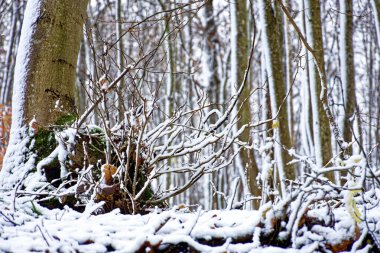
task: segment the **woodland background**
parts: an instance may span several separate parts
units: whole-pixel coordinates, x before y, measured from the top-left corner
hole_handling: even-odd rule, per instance
[[[71,130],[77,126],[75,145],[88,138],[100,138],[99,151],[100,162],[87,157],[85,149],[83,157],[70,157],[69,177],[63,172],[61,157],[52,181],[47,171],[52,164],[47,153],[31,169],[24,166],[26,172],[41,169],[49,182],[38,193],[47,206],[45,196],[65,198],[72,196],[72,182],[96,173],[94,168],[101,169],[102,176],[84,184],[92,189],[103,183],[102,194],[112,187],[112,199],[94,197],[112,204],[108,211],[118,207],[128,214],[151,208],[156,204],[161,208],[183,204],[194,211],[198,205],[206,209],[229,209],[267,210],[268,202],[279,207],[290,219],[278,216],[290,223],[282,228],[296,236],[294,223],[300,223],[309,209],[327,208],[326,217],[331,217],[330,209],[345,206],[356,227],[365,220],[368,232],[377,246],[378,227],[370,228],[365,212],[378,206],[380,155],[380,2],[376,0],[346,0],[334,1],[290,0],[286,1],[244,0],[231,1],[215,0],[202,1],[132,0],[92,0],[87,7],[86,16],[81,16],[83,25],[75,80],[74,109],[70,109],[70,117],[60,128],[52,124],[43,126],[57,136],[64,136],[67,154],[71,152]],[[16,75],[15,64],[27,0],[2,0],[0,4],[0,82],[1,138],[0,163],[5,155],[10,133],[12,90]],[[51,92],[55,97],[54,103],[46,103],[53,113],[61,113],[67,108],[60,93]],[[47,114],[40,106],[28,113],[33,137],[42,131],[34,126],[32,116]],[[20,186],[19,196],[33,195],[34,187]],[[115,190],[128,175],[131,185]],[[5,192],[8,185],[23,185],[23,180],[3,185]],[[80,200],[88,205],[90,197],[84,194]],[[123,166],[136,168],[130,176]],[[49,96],[43,92],[32,96],[43,97]],[[61,185],[55,185],[55,179],[62,180]],[[91,130],[79,132],[81,126]],[[359,235],[351,230],[356,241]]]

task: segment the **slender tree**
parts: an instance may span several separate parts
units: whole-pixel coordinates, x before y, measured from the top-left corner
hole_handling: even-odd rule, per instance
[[[1,87],[0,100],[0,104],[7,104],[10,100],[11,95],[12,83],[13,78],[12,78],[14,67],[13,69],[14,64],[12,64],[18,35],[17,30],[19,26],[18,23],[18,19],[20,15],[20,5],[19,0],[14,0],[12,3],[11,27],[11,31],[6,55],[4,72],[3,73],[3,79]]]
[[[340,35],[340,58],[341,80],[343,88],[344,119],[343,130],[343,137],[346,142],[351,142],[352,138],[352,134],[353,124],[352,118],[354,115],[357,106],[355,82],[355,68],[354,63],[353,40],[353,0],[340,0],[340,28],[341,26]],[[348,154],[352,152],[350,148],[347,150]]]
[[[216,22],[214,16],[214,6],[213,0],[211,0],[206,3],[205,8],[205,48],[204,52],[205,56],[204,58],[206,62],[204,63],[205,71],[204,76],[206,80],[207,90],[208,97],[211,104],[211,109],[218,109],[220,101],[219,102],[220,82],[218,70],[218,62],[217,57],[218,53],[217,34],[217,29]],[[212,208],[217,210],[218,195],[212,193]],[[210,177],[212,182],[217,182],[218,178],[218,172],[213,172]],[[210,119],[214,124],[216,119],[214,114]],[[220,186],[217,183],[216,187]]]
[[[371,0],[371,4],[373,12],[373,18],[375,25],[376,34],[377,40],[377,52],[379,52],[380,48],[380,2],[376,0]],[[379,144],[380,142],[380,117],[377,117],[377,121],[374,125],[376,126],[375,133],[375,137],[376,143]],[[380,115],[380,87],[379,83],[377,85],[377,91],[375,94],[377,93],[377,110],[376,115]],[[380,146],[378,145],[376,155],[377,159],[376,160],[376,164],[379,165],[380,163]],[[376,55],[377,55],[378,66],[380,66],[380,58],[377,53]],[[377,81],[377,83],[380,79],[378,76]]]
[[[244,73],[248,65],[249,45],[248,47],[249,42],[247,29],[248,13],[246,1],[236,1],[231,4],[231,44],[232,42],[231,63],[232,74],[231,78],[233,87],[239,87],[244,79]],[[245,149],[240,152],[240,157],[244,170],[246,171],[250,193],[255,196],[260,196],[261,192],[258,187],[257,182],[258,169],[253,151],[249,149]],[[252,116],[250,108],[250,96],[251,88],[249,84],[247,84],[240,96],[237,104],[239,120],[237,124],[239,128],[252,121]],[[244,141],[252,143],[252,137],[248,128],[242,134],[240,138]],[[258,207],[258,202],[254,202],[254,207]]]
[[[115,7],[116,15],[116,35],[119,40],[119,44],[118,53],[117,58],[118,56],[118,61],[119,75],[123,71],[125,66],[124,53],[124,39],[121,37],[122,33],[122,26],[123,22],[122,17],[122,2],[121,0],[117,0],[116,3],[116,9]],[[117,90],[118,102],[118,113],[119,119],[121,122],[124,118],[124,102],[123,93],[125,86],[125,78],[122,78]]]
[[[205,48],[205,52],[207,61],[207,65],[208,71],[207,70],[208,86],[209,84],[208,91],[208,95],[210,99],[211,103],[219,104],[220,79],[218,73],[218,64],[217,57],[218,53],[217,48],[217,27],[215,22],[214,15],[213,0],[211,0],[206,3],[205,8],[205,14],[206,24],[205,31],[206,35]]]
[[[314,61],[308,61],[309,71],[310,92],[311,96],[312,106],[313,127],[315,151],[316,163],[318,167],[321,167],[327,165],[332,157],[331,134],[328,119],[324,111],[322,103],[319,99],[321,91],[321,82],[319,73]],[[319,57],[316,61],[320,63],[320,71],[325,72],[324,61],[324,55],[322,33],[322,28],[320,12],[320,1],[316,1],[306,0],[307,22],[307,30],[308,40],[314,49],[316,57]],[[331,172],[327,175],[330,180],[334,180],[334,174]],[[312,59],[310,52],[308,58]]]
[[[269,0],[260,0],[260,9],[263,32],[262,44],[265,57],[268,80],[270,93],[271,109],[273,117],[279,110],[278,117],[274,121],[272,125],[274,129],[275,151],[275,160],[276,160],[281,182],[282,194],[285,194],[285,179],[294,180],[296,175],[294,166],[286,164],[293,158],[281,147],[291,148],[291,142],[288,124],[287,108],[287,104],[284,100],[286,95],[286,78],[285,70],[283,66],[284,56],[282,26],[282,16],[277,1],[273,2]]]

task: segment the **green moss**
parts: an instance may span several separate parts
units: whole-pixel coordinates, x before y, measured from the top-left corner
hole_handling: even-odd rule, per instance
[[[62,126],[70,125],[74,123],[76,119],[76,117],[72,114],[66,114],[57,119],[58,120],[54,123],[57,125]]]
[[[51,154],[54,150],[58,144],[55,138],[55,134],[53,131],[45,130],[41,128],[40,128],[38,132],[35,136],[35,143],[33,149],[33,150],[37,155],[37,160],[39,161],[45,158]]]
[[[148,187],[144,194],[144,198],[143,198],[145,201],[150,200],[153,198],[154,194],[153,190],[149,187]]]
[[[89,126],[87,127],[89,134],[102,134],[103,136],[103,129],[97,126]]]

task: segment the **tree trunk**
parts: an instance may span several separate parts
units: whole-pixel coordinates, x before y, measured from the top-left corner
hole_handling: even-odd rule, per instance
[[[15,48],[17,33],[17,27],[19,12],[19,2],[18,0],[14,0],[12,4],[12,18],[11,25],[12,27],[10,37],[9,44],[7,48],[7,52],[5,62],[5,66],[3,76],[3,80],[1,88],[0,99],[0,103],[3,104],[7,104],[11,101],[9,101],[11,87],[12,83],[11,84],[10,80],[13,73],[12,60],[14,53],[13,53]]]
[[[291,59],[292,48],[290,28],[289,22],[285,14],[283,14],[284,26],[283,24],[284,39],[285,53],[286,65],[285,63],[286,69],[286,77],[287,87],[286,85],[287,90],[290,90],[289,98],[287,100],[287,111],[289,119],[289,128],[290,132],[291,144],[294,145],[295,139],[294,125],[293,102],[293,91],[292,87],[293,79],[292,58]],[[284,1],[284,2],[287,7],[287,8],[291,9],[291,1],[288,0]]]
[[[236,22],[231,22],[232,30],[230,35],[235,37],[236,41],[231,41],[232,45],[232,50],[231,54],[232,60],[231,62],[232,74],[231,78],[233,87],[238,87],[241,85],[244,78],[244,73],[248,65],[249,45],[248,34],[247,29],[248,11],[246,7],[246,1],[236,1],[235,3],[231,3],[231,7],[236,11],[231,11],[231,17],[235,19]],[[240,158],[244,169],[247,175],[250,193],[254,196],[261,196],[261,192],[258,187],[256,179],[258,174],[258,170],[253,150],[247,149],[243,149],[240,153]],[[251,88],[250,83],[247,83],[240,96],[237,104],[239,120],[237,124],[239,129],[240,127],[251,122],[250,97]],[[252,143],[252,137],[248,128],[240,135],[240,139],[248,143]],[[259,204],[258,200],[253,202],[253,207],[257,208]]]
[[[30,132],[33,129],[44,127],[54,124],[64,115],[75,113],[76,108],[74,103],[75,95],[76,70],[79,47],[82,36],[82,26],[86,13],[87,0],[29,0],[27,4],[16,62],[12,110],[13,114],[10,142],[0,176],[0,184],[13,186],[18,181],[30,170],[35,168],[36,158],[33,152],[33,143]],[[33,118],[35,119],[34,125],[28,126]]]
[[[282,24],[278,3],[267,0],[260,0],[261,10],[262,15],[261,19],[263,27],[263,50],[265,54],[266,63],[266,67],[268,74],[268,78],[270,91],[271,107],[272,115],[276,115],[281,105],[281,110],[279,111],[278,118],[274,120],[272,127],[274,128],[275,150],[275,158],[279,172],[282,186],[282,193],[285,194],[284,179],[295,180],[295,166],[286,164],[293,158],[281,147],[291,148],[291,142],[288,124],[287,105],[286,101],[283,101],[286,95],[286,76],[284,66],[283,68],[284,58]],[[273,2],[274,8],[271,5]]]
[[[340,0],[340,25],[341,29],[340,38],[340,57],[341,73],[341,77],[343,88],[344,110],[344,114],[343,137],[346,142],[352,142],[353,122],[349,119],[354,115],[356,106],[357,106],[355,88],[355,70],[354,63],[353,40],[353,0]],[[346,151],[349,156],[352,151],[351,147]]]
[[[123,38],[121,37],[122,33],[122,22],[123,24],[122,15],[122,4],[121,0],[117,0],[116,5],[116,35],[119,40],[118,57],[118,61],[119,75],[123,72],[125,67],[124,58],[124,47]],[[118,112],[118,119],[121,123],[124,119],[124,115],[125,109],[123,92],[125,92],[125,78],[122,78],[119,85],[118,86],[117,90]]]
[[[77,80],[76,95],[75,100],[78,112],[80,115],[85,112],[86,108],[86,103],[88,100],[88,95],[86,90],[87,86],[86,87],[87,79],[87,72],[88,68],[86,60],[86,46],[87,46],[85,41],[82,37],[81,44],[79,54],[77,70]],[[83,36],[85,35],[84,33]]]
[[[379,52],[380,48],[380,2],[376,0],[371,0],[371,3],[373,11],[375,24],[377,40],[378,51],[376,52]],[[378,82],[380,79],[379,75],[376,80],[377,80],[377,88],[375,92],[376,95],[377,93],[377,111],[375,110],[376,115],[378,115],[380,115],[380,86]],[[376,143],[380,143],[380,117],[378,116],[377,117],[377,122],[373,125],[376,125],[374,133],[375,133],[375,137]],[[375,166],[379,166],[380,164],[380,146],[378,145],[376,149],[375,156]],[[377,61],[379,61],[378,65],[380,65],[380,60],[378,54],[377,55]],[[376,87],[376,83],[374,86]]]
[[[319,168],[326,166],[332,157],[331,134],[328,119],[324,111],[322,103],[319,99],[319,96],[321,92],[321,82],[317,67],[313,61],[309,61],[310,86],[310,90],[312,105],[313,127],[315,150],[316,163]],[[324,61],[324,53],[322,35],[322,28],[320,12],[320,1],[307,0],[306,4],[307,18],[308,41],[310,42],[315,51],[315,56],[319,58],[316,61],[320,63],[321,71],[325,72]],[[334,175],[332,171],[326,175],[332,182],[334,179]],[[313,57],[309,52],[309,59]]]
[[[212,107],[214,108],[217,107],[219,103],[220,81],[218,73],[218,69],[217,54],[218,54],[216,46],[217,46],[216,39],[217,41],[217,27],[215,23],[213,8],[213,1],[211,0],[206,3],[205,7],[206,31],[206,38],[205,51],[207,62],[208,73],[207,79],[208,77],[208,95],[211,103],[217,105]],[[216,120],[212,118],[214,121]]]

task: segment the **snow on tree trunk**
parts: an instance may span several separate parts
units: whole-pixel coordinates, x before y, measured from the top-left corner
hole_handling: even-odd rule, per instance
[[[312,126],[310,118],[311,107],[310,102],[309,74],[309,70],[310,69],[306,68],[301,72],[302,82],[301,92],[302,108],[300,120],[301,135],[302,147],[306,155],[311,156],[314,154],[314,146],[311,128]],[[305,55],[305,62],[300,63],[304,66],[307,65],[310,60],[310,58],[308,54],[306,48],[302,48],[301,55]],[[302,21],[302,29],[303,34],[306,34],[306,14],[307,13],[303,12]],[[305,1],[302,1],[302,9],[305,9]]]
[[[371,3],[374,17],[376,32],[378,49],[380,49],[380,2],[376,0],[371,0]],[[377,143],[380,143],[380,117],[377,117],[376,128],[375,133],[376,139],[375,139]],[[378,145],[376,150],[377,150],[376,154],[375,154],[377,158],[376,160],[376,164],[379,165],[380,163],[380,148]],[[377,103],[377,115],[380,115],[380,90],[378,89],[379,90],[378,94]],[[378,54],[377,55],[377,66],[379,70],[380,61],[380,58]]]
[[[260,9],[260,13],[262,32],[263,51],[265,55],[265,62],[268,75],[268,79],[270,94],[272,115],[275,116],[281,105],[283,105],[278,115],[278,118],[273,121],[275,149],[275,158],[278,169],[283,196],[285,193],[285,179],[294,180],[295,178],[295,168],[291,165],[287,165],[291,158],[287,151],[282,149],[282,145],[287,148],[291,148],[290,134],[288,126],[287,105],[286,101],[282,102],[286,94],[286,83],[283,65],[283,51],[281,27],[280,28],[281,22],[278,9],[277,2],[274,2],[274,10],[268,2],[269,1],[259,0]]]
[[[239,2],[231,2],[230,5],[231,29],[231,84],[231,89],[233,94],[236,93],[237,89],[241,83],[242,77],[244,73],[247,62],[243,63],[239,61],[244,61],[248,54],[248,49],[244,48],[240,43],[247,39],[246,30],[244,30],[245,26],[239,28],[239,23],[238,16],[242,11],[238,12],[238,8],[245,8],[245,4],[241,4],[246,1]],[[244,191],[244,195],[250,193],[255,194],[256,191],[254,189],[258,187],[255,186],[256,178],[254,174],[249,175],[247,170],[251,169],[248,162],[248,158],[247,153],[249,150],[245,151],[240,152],[241,155],[237,157],[236,163],[238,167],[240,176],[242,179]],[[249,106],[245,116],[239,120],[240,124],[245,121],[247,121],[247,117],[251,117],[250,116]],[[249,131],[246,130],[244,134],[241,135],[241,138],[245,141],[249,141]],[[246,92],[242,91],[241,97],[246,98],[247,92],[247,87],[245,87]],[[257,172],[257,166],[252,167],[252,172]],[[237,114],[237,109],[234,107],[234,114]],[[241,33],[245,33],[245,37],[241,37],[244,35]],[[244,42],[246,47],[248,42]],[[234,149],[238,148],[235,145]],[[241,52],[242,49],[245,52]],[[233,130],[237,132],[237,129]],[[239,104],[241,105],[241,101]],[[249,88],[248,91],[249,94]]]
[[[312,107],[313,127],[316,163],[319,168],[326,165],[332,157],[331,136],[328,118],[324,112],[322,103],[319,99],[319,95],[321,92],[321,83],[319,73],[314,61],[308,61],[310,89]],[[307,35],[310,45],[314,48],[316,58],[317,56],[320,64],[321,71],[325,72],[324,65],[324,55],[322,35],[322,29],[320,13],[320,1],[315,1],[307,0],[305,8],[307,17]],[[332,172],[326,176],[331,180],[335,179]],[[308,51],[308,58],[312,60],[312,55]]]
[[[82,34],[82,25],[85,18],[87,0],[29,0],[27,4],[16,61],[12,110],[13,112],[10,142],[4,162],[4,166],[0,176],[0,184],[6,187],[12,187],[29,171],[35,169],[36,156],[32,151],[34,144],[32,137],[37,128],[43,128],[55,123],[62,116],[68,114],[74,114],[76,109],[74,104],[77,58]],[[29,123],[33,120],[33,126],[29,128]]]
[[[340,0],[340,25],[341,29],[340,34],[340,60],[341,80],[343,88],[343,102],[344,106],[343,117],[343,137],[346,142],[351,142],[352,138],[352,129],[353,123],[350,119],[354,114],[357,105],[356,101],[355,84],[355,70],[354,63],[353,40],[353,0]],[[347,150],[349,154],[352,151]]]

